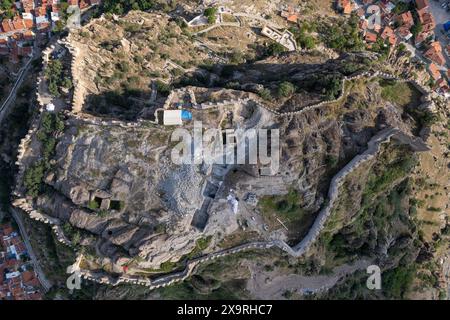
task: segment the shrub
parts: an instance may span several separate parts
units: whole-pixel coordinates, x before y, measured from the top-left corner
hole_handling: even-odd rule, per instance
[[[157,79],[156,84],[157,91],[164,95],[169,94],[171,90],[171,86],[170,85],[163,82]]]
[[[209,24],[212,24],[216,22],[217,7],[211,7],[206,9],[205,8],[204,15],[207,19]]]
[[[93,200],[91,200],[90,202],[89,200],[88,207],[89,209],[94,210],[98,209],[99,207],[99,205],[97,201]]]
[[[286,51],[285,47],[280,44],[276,42],[271,42],[267,48],[267,55],[271,56],[280,54],[281,53]]]
[[[266,88],[263,88],[258,91],[258,94],[262,99],[267,100],[271,100],[272,98],[270,90]]]
[[[287,97],[292,95],[295,91],[296,90],[294,85],[291,83],[287,81],[283,81],[278,88],[277,94],[281,97]]]

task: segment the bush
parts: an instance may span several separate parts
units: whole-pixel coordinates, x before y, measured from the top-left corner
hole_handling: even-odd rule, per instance
[[[206,9],[205,8],[204,15],[207,19],[209,24],[212,24],[216,22],[217,7],[211,7]]]
[[[306,31],[311,29],[308,25],[304,23],[300,28],[298,28],[294,27],[289,29],[294,35],[298,46],[305,49],[312,49],[314,48],[316,43],[315,39],[311,36],[306,34]]]
[[[158,92],[164,95],[166,95],[170,93],[171,89],[172,89],[170,85],[163,82],[159,80],[157,80],[156,83],[156,87]]]
[[[98,209],[99,208],[99,204],[96,202],[98,201],[92,200],[90,202],[89,200],[88,207],[89,209],[94,210]]]
[[[312,76],[303,83],[303,87],[308,90],[313,90],[317,91],[320,90],[320,93],[324,94],[328,100],[334,100],[340,95],[342,87],[342,79],[341,75],[335,74],[317,74]]]
[[[270,90],[266,88],[263,88],[258,91],[258,94],[262,99],[267,100],[271,100],[272,98]]]
[[[281,97],[287,97],[292,95],[295,91],[296,90],[294,85],[291,83],[287,81],[283,81],[278,88],[277,94]]]
[[[285,47],[280,44],[276,42],[271,42],[267,48],[267,55],[271,56],[280,54],[281,53],[286,51]]]

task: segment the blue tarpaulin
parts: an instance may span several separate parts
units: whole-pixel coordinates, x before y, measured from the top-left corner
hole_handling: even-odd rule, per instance
[[[192,113],[190,111],[186,110],[182,110],[181,116],[182,120],[192,120]]]
[[[446,22],[443,26],[445,31],[449,31],[450,29],[450,20]]]

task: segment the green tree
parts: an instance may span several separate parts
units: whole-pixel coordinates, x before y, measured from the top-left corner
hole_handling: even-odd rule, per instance
[[[410,31],[413,35],[415,37],[422,32],[423,28],[423,27],[420,21],[418,19],[415,24],[410,28]]]

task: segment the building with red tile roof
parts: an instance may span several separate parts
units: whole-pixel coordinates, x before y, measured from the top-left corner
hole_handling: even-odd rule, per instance
[[[441,74],[439,70],[439,69],[435,63],[430,63],[428,67],[428,70],[431,76],[435,81],[441,78]]]
[[[5,32],[11,32],[13,30],[14,26],[13,27],[12,23],[10,19],[4,19],[3,21],[2,19],[1,27],[2,25],[2,30]]]
[[[408,11],[403,13],[397,17],[397,21],[400,25],[405,26],[411,27],[415,24],[414,23],[413,17],[411,11]]]
[[[35,277],[34,272],[30,271],[26,271],[21,274],[22,278],[23,283],[24,282],[27,282],[31,280]]]
[[[433,34],[432,33],[422,32],[421,32],[415,37],[414,42],[416,47],[418,47],[426,40],[431,38]]]
[[[418,10],[425,9],[423,8],[428,8],[429,5],[428,0],[415,0],[416,6]]]
[[[338,10],[345,14],[349,14],[351,13],[353,8],[350,0],[337,0],[336,5]]]
[[[422,31],[424,32],[428,32],[433,31],[436,26],[435,21],[433,16],[428,10],[428,8],[424,8],[422,9],[417,11],[419,19],[422,25]]]
[[[375,43],[377,40],[377,34],[371,31],[368,31],[365,36],[365,41],[368,43]]]
[[[408,40],[413,36],[411,32],[410,33],[410,28],[407,26],[400,26],[400,27],[396,29],[398,36],[407,41]]]
[[[387,40],[391,46],[395,46],[395,45],[397,42],[397,38],[395,34],[394,33],[393,29],[388,26],[386,26],[380,35],[381,38],[386,41]]]
[[[25,29],[25,25],[23,19],[17,16],[13,19],[12,23],[14,27],[14,30],[20,30]]]
[[[446,63],[445,59],[442,53],[442,49],[441,44],[437,41],[435,41],[430,44],[429,48],[425,51],[424,56],[430,60],[442,66]]]

